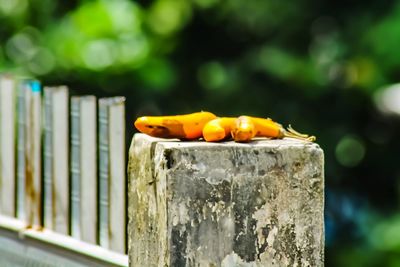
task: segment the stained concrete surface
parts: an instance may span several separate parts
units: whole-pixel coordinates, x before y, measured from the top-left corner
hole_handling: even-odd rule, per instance
[[[324,191],[323,152],[317,144],[290,139],[276,140],[259,140],[246,144],[230,142],[217,143],[172,141],[154,138],[141,134],[136,134],[133,139],[129,153],[129,204],[128,242],[130,266],[323,266],[324,258],[324,226],[323,221]]]

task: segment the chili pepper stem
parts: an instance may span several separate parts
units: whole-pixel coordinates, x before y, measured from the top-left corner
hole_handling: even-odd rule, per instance
[[[285,137],[289,137],[298,139],[306,141],[314,142],[316,139],[316,137],[314,136],[308,136],[310,135],[300,133],[295,130],[289,125],[287,129],[284,131],[284,135]]]

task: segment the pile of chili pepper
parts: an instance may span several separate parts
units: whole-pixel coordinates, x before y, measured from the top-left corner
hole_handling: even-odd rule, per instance
[[[232,138],[235,142],[249,142],[255,137],[262,137],[280,139],[287,137],[313,142],[317,138],[306,134],[302,134],[296,131],[290,126],[287,128],[269,118],[261,118],[248,116],[230,117],[218,117],[212,113],[203,111],[189,114],[169,116],[149,116],[139,117],[134,123],[136,128],[141,132],[154,137],[165,138],[177,138],[183,140],[194,140],[202,138],[208,142],[216,142]]]

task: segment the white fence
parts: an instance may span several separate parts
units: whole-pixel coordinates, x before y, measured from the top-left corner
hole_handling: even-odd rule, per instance
[[[101,98],[97,102],[95,96],[69,96],[68,88],[64,86],[56,87],[46,87],[42,90],[40,83],[34,80],[18,80],[3,74],[0,78],[0,215],[7,218],[15,218],[27,228],[32,228],[39,233],[48,230],[66,236],[122,254],[126,254],[126,210],[125,201],[126,197],[125,128],[125,101],[124,97]]]

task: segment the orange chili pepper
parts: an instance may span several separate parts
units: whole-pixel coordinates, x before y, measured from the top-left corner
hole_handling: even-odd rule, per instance
[[[257,132],[256,135],[258,137],[263,137],[276,138],[280,139],[285,137],[289,137],[303,140],[307,141],[311,141],[311,142],[316,140],[315,136],[311,136],[304,134],[302,134],[296,131],[290,126],[286,129],[280,124],[274,121],[269,118],[264,118],[250,117],[254,124]]]
[[[213,142],[220,141],[228,137],[229,136],[236,118],[224,117],[220,118],[217,118],[210,121],[206,123],[204,127],[202,132],[203,134],[203,138],[208,142]]]
[[[199,139],[202,135],[202,131],[204,126],[207,122],[216,118],[215,114],[208,112],[197,112],[195,113],[182,115],[168,116],[149,116],[141,117],[136,120],[134,124],[137,129],[141,132],[149,135],[154,137],[167,138],[192,139]]]
[[[256,131],[256,136],[260,137],[279,138],[283,138],[284,129],[282,125],[276,122],[269,118],[250,117],[254,124],[257,132]]]
[[[236,142],[249,142],[256,135],[257,131],[254,123],[251,117],[247,116],[239,116],[235,121],[234,126],[231,132],[231,134],[233,138]]]

